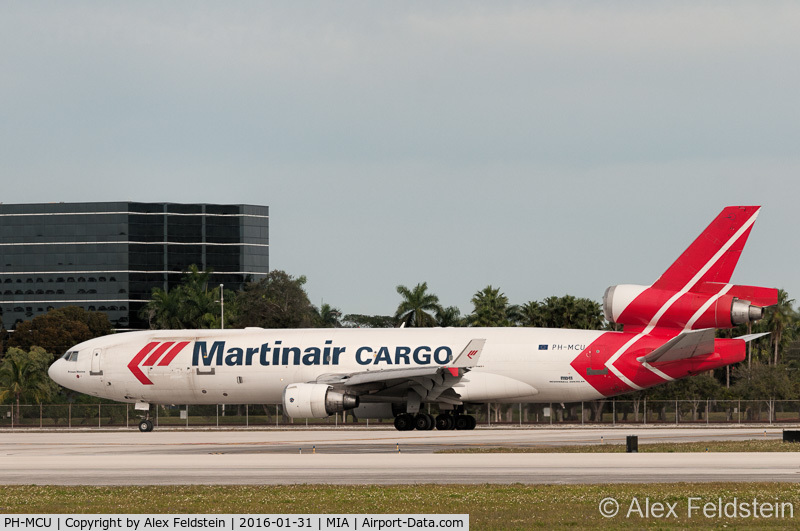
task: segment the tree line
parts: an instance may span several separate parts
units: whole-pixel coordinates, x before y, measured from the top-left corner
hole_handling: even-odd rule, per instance
[[[257,327],[269,328],[344,327],[386,328],[391,327],[532,327],[613,330],[618,328],[605,320],[601,306],[598,302],[569,295],[548,297],[542,300],[513,304],[500,288],[489,285],[473,294],[471,299],[472,311],[464,316],[456,306],[444,306],[424,281],[412,287],[396,285],[399,301],[395,311],[382,315],[344,314],[339,308],[324,303],[317,307],[312,304],[305,290],[306,276],[295,277],[281,270],[272,271],[265,278],[246,284],[239,292],[210,285],[211,271],[201,271],[193,265],[186,272],[180,285],[170,290],[154,288],[150,300],[139,313],[152,329],[232,328]],[[765,318],[756,323],[718,332],[721,338],[766,332],[770,335],[749,343],[747,359],[733,368],[725,368],[652,388],[631,395],[655,400],[723,398],[800,399],[800,346],[796,342],[800,316],[785,291],[779,290],[779,304],[767,310]],[[46,402],[66,399],[69,393],[52,383],[46,375],[48,365],[74,344],[113,332],[106,314],[68,307],[54,310],[21,323],[3,341],[0,368],[0,402]],[[221,301],[224,297],[224,317]]]

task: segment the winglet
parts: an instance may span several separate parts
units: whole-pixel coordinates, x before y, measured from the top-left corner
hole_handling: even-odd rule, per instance
[[[462,351],[448,367],[457,368],[468,368],[476,366],[480,357],[481,353],[486,341],[485,339],[472,339]]]

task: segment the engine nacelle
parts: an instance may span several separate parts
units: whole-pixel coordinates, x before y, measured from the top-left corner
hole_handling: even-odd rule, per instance
[[[287,415],[293,418],[323,418],[338,412],[341,412],[355,408],[359,405],[359,396],[333,391],[331,386],[324,384],[298,383],[289,385],[284,389],[283,398],[283,407]]]
[[[678,292],[637,285],[618,285],[609,287],[604,294],[603,307],[606,319],[613,323],[638,326],[648,326],[658,315],[658,326],[678,328],[683,328],[691,322],[691,329],[716,328],[728,328],[763,318],[764,312],[763,308],[729,294],[717,295],[719,289],[686,292],[678,297]]]

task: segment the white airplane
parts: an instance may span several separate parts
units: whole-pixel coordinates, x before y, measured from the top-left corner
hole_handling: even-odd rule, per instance
[[[726,207],[665,273],[651,286],[617,285],[607,289],[602,302],[607,320],[624,325],[622,332],[558,329],[514,328],[274,329],[249,328],[236,330],[159,330],[122,333],[93,339],[74,346],[49,368],[50,377],[64,387],[98,397],[136,404],[145,415],[138,429],[151,432],[153,425],[147,416],[151,404],[283,404],[284,412],[294,418],[321,418],[351,409],[358,418],[393,418],[397,430],[474,429],[476,421],[466,410],[483,403],[564,403],[607,398],[742,361],[746,342],[760,335],[715,340],[715,328],[727,328],[763,318],[763,308],[777,303],[777,289],[729,284],[730,279],[760,207]],[[435,419],[421,408],[434,403],[441,412]]]

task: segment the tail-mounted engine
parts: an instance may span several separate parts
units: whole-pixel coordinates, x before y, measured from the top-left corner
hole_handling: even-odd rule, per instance
[[[635,285],[623,285],[611,286],[606,290],[603,300],[604,313],[608,321],[625,325],[638,326],[652,325],[661,327],[682,328],[700,329],[709,328],[731,328],[740,324],[756,321],[764,317],[764,307],[777,304],[777,290],[769,288],[708,283],[698,284],[686,293]]]
[[[323,418],[336,413],[356,408],[359,404],[359,396],[334,391],[331,386],[324,384],[299,383],[289,385],[284,389],[283,398],[283,405],[285,413],[293,418]]]

